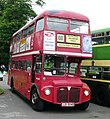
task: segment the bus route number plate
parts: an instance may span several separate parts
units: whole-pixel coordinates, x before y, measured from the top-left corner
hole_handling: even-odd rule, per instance
[[[74,107],[75,106],[74,103],[62,103],[61,106],[64,107]]]

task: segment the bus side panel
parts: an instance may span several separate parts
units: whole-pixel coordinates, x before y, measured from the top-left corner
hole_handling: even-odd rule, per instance
[[[29,98],[30,94],[28,90],[30,89],[31,85],[31,74],[30,76],[31,73],[25,71],[15,70],[14,69],[11,71],[11,75],[9,76],[8,83],[10,86],[11,77],[13,77],[14,85],[15,90],[19,92],[21,94],[29,99],[30,97]]]
[[[11,77],[12,77],[14,82],[14,86],[15,90],[19,91],[20,87],[20,80],[19,80],[21,75],[19,75],[20,73],[19,72],[21,71],[18,70],[12,69],[11,73]]]
[[[31,76],[29,72],[24,71],[20,71],[18,75],[21,75],[19,76],[21,77],[18,76],[19,80],[18,78],[19,82],[19,91],[21,94],[29,99],[30,99],[30,94],[31,80]]]

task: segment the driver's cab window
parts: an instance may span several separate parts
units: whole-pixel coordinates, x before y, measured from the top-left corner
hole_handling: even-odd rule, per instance
[[[65,71],[65,56],[53,55],[48,55],[48,54],[44,56],[44,74],[47,75],[51,75],[49,76],[55,75],[53,76],[60,75],[64,75]]]
[[[36,57],[36,63],[35,61],[36,66],[35,64],[35,69],[36,73],[41,73],[42,71],[42,56],[41,55]]]

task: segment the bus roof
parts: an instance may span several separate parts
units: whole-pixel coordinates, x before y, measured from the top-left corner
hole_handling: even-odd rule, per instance
[[[42,13],[43,14],[38,15],[38,18],[42,17],[47,15],[48,16],[58,17],[65,18],[77,19],[78,20],[89,21],[88,17],[85,16],[81,14],[70,11],[62,10],[47,10]]]
[[[106,28],[102,29],[94,30],[93,29],[92,34],[97,33],[105,32],[110,31],[110,28]]]
[[[36,20],[41,18],[45,16],[58,17],[64,18],[68,18],[76,20],[80,20],[89,22],[89,21],[88,17],[85,16],[81,14],[69,11],[61,10],[47,10],[43,12],[37,16],[32,20],[29,22],[24,26],[12,35],[14,36],[21,31],[31,24],[33,24]]]

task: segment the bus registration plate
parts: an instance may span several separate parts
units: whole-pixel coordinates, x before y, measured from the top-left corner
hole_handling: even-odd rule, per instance
[[[62,103],[61,106],[64,107],[74,107],[75,106],[74,103]]]

